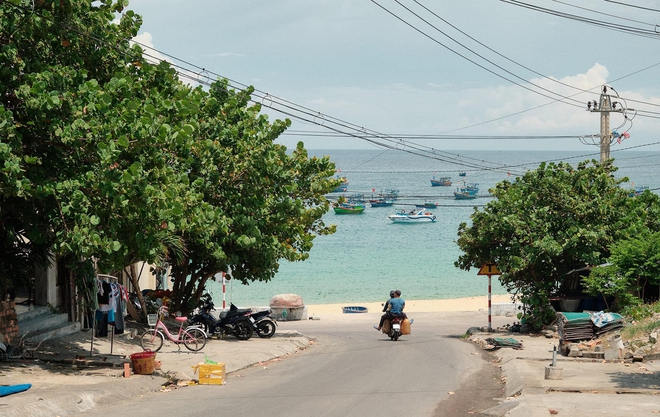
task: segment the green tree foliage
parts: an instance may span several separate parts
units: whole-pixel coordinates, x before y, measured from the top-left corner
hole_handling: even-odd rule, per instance
[[[568,279],[568,272],[575,269],[603,264],[610,255],[610,247],[616,242],[644,229],[659,230],[656,216],[658,208],[657,200],[647,196],[643,199],[629,198],[630,192],[618,186],[628,178],[615,179],[613,174],[616,170],[612,160],[603,163],[584,161],[573,167],[565,162],[544,164],[511,182],[503,181],[490,191],[495,198],[482,211],[477,208],[471,216],[472,224],[463,223],[459,226],[457,243],[463,253],[454,265],[465,270],[480,267],[484,262],[495,261],[503,273],[499,278],[508,291],[518,296],[526,305],[526,321],[536,328],[552,318],[548,298],[559,293]]]
[[[141,17],[125,10],[128,1],[42,0],[13,0],[0,2],[0,119],[0,244],[2,259],[18,266],[26,264],[26,258],[42,258],[46,248],[71,266],[88,265],[85,260],[95,259],[102,272],[118,271],[137,261],[174,265],[177,304],[184,305],[188,297],[199,292],[204,280],[230,267],[241,281],[272,278],[279,259],[304,260],[315,233],[332,232],[319,220],[328,207],[323,197],[337,182],[328,179],[335,170],[328,158],[309,158],[301,145],[291,154],[272,142],[290,123],[284,120],[270,124],[257,105],[249,106],[251,90],[234,92],[221,80],[208,91],[183,84],[168,63],[148,64],[139,46],[129,44],[141,25]],[[0,276],[8,277],[10,271],[2,263]]]
[[[607,265],[592,269],[591,274],[583,279],[586,288],[594,295],[615,296],[615,304],[607,307],[617,310],[638,304],[645,298],[643,290],[646,284],[660,285],[660,232],[651,233],[647,231],[616,243],[611,248],[611,254]]]
[[[334,232],[334,226],[326,227],[321,218],[328,209],[328,201],[322,196],[337,187],[337,181],[329,178],[334,174],[334,165],[326,158],[310,158],[300,142],[292,153],[273,142],[289,125],[289,121],[280,121],[270,124],[265,116],[259,114],[260,106],[250,104],[250,89],[239,92],[228,89],[226,82],[222,81],[213,84],[198,116],[199,128],[189,171],[190,182],[202,197],[203,203],[188,217],[210,219],[212,224],[193,228],[184,236],[188,251],[183,261],[172,266],[173,291],[173,308],[186,311],[193,307],[201,295],[206,282],[222,271],[230,270],[233,278],[243,283],[270,280],[278,270],[280,260],[297,261],[306,259],[315,235]]]

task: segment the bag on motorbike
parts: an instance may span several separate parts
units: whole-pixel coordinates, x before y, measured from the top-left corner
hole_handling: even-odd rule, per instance
[[[389,333],[391,327],[391,323],[390,319],[386,319],[385,321],[384,319],[383,325],[381,329],[382,333],[385,334]]]
[[[411,324],[409,319],[407,318],[401,322],[401,332],[403,335],[407,335],[411,333]]]

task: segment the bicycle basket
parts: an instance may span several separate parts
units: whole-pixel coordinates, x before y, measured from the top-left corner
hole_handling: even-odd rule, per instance
[[[148,314],[147,317],[147,322],[149,326],[156,326],[158,318],[158,315],[156,314]]]

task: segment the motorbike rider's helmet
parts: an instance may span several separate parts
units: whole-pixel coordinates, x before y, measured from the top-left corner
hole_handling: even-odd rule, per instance
[[[391,290],[389,296],[390,294],[390,298],[393,298],[395,294],[395,290]]]

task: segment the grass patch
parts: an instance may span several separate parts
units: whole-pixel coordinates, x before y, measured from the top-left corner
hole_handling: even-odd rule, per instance
[[[660,320],[653,320],[648,318],[641,321],[627,326],[621,329],[621,334],[623,338],[627,340],[631,340],[639,338],[649,334],[656,329],[660,328]]]

